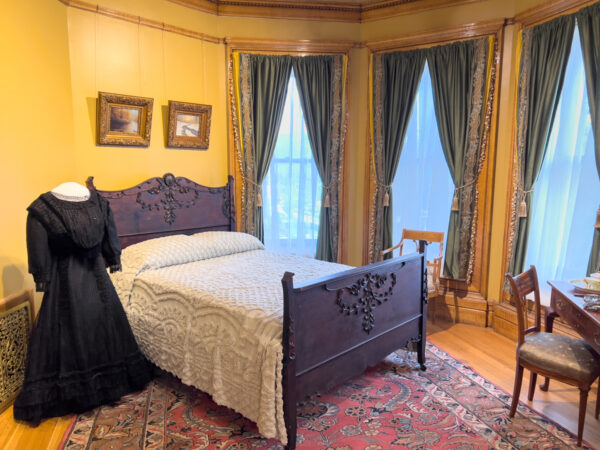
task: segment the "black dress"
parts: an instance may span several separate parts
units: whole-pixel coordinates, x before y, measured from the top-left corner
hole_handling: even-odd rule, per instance
[[[43,194],[28,207],[27,242],[29,266],[38,291],[44,291],[43,301],[30,339],[24,385],[14,404],[14,419],[38,423],[43,418],[83,412],[102,404],[113,402],[129,392],[142,389],[152,377],[152,367],[140,352],[117,294],[107,273],[105,261],[113,271],[120,269],[120,247],[111,211],[106,199],[92,191],[89,199],[81,202],[60,200],[50,193]]]

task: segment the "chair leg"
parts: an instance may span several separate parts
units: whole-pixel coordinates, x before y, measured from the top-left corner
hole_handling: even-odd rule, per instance
[[[543,391],[548,391],[549,387],[549,383],[550,379],[547,377],[545,377],[545,379],[544,383],[540,385],[540,389]]]
[[[537,378],[537,373],[533,372],[531,372],[530,377],[530,381],[528,395],[528,400],[532,402],[534,394]]]
[[[582,438],[585,419],[585,417],[589,387],[588,386],[587,390],[580,388],[580,395],[579,416],[578,423],[577,446],[581,446],[582,442]]]
[[[522,366],[517,362],[515,377],[513,394],[511,406],[509,414],[509,417],[514,417],[518,405],[521,387],[523,375],[524,370]]]

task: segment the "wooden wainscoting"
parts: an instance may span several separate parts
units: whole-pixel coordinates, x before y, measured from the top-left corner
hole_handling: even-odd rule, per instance
[[[496,332],[515,341],[517,340],[517,321],[516,308],[509,303],[504,301],[499,303],[493,302],[491,305],[492,315],[491,326]],[[580,339],[580,336],[567,324],[559,318],[554,321],[553,332],[575,337]],[[545,309],[542,305],[542,329],[545,325],[544,320]],[[533,321],[533,316],[531,316],[529,320]]]
[[[429,316],[435,321],[441,320],[446,322],[471,324],[483,327],[489,326],[491,322],[490,316],[491,312],[486,299],[482,297],[480,293],[468,291],[450,290],[445,290],[447,291],[434,298],[430,298],[428,304]]]

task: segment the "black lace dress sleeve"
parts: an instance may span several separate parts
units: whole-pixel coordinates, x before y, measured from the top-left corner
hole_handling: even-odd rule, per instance
[[[105,231],[102,243],[102,254],[109,268],[111,273],[121,270],[121,262],[120,257],[121,253],[121,249],[113,214],[108,202],[100,196],[98,196],[99,200],[103,203],[102,208],[104,213],[105,225]]]
[[[51,270],[52,259],[46,230],[37,218],[30,212],[27,217],[26,230],[26,239],[27,243],[29,271],[33,276],[36,286],[36,291],[46,291],[50,282],[52,273]]]

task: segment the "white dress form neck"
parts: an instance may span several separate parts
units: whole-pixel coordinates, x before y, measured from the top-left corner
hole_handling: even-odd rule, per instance
[[[90,190],[76,182],[66,182],[57,186],[53,189],[51,191],[52,194],[59,199],[67,201],[78,202],[85,201],[89,199],[90,195]]]

